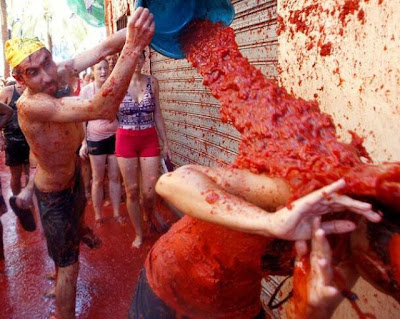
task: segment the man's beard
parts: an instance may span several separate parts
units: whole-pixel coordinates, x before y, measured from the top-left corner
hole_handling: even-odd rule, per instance
[[[48,83],[43,86],[41,91],[50,95],[54,95],[56,94],[58,85],[57,86],[57,81],[54,80]],[[51,90],[50,92],[48,91]]]

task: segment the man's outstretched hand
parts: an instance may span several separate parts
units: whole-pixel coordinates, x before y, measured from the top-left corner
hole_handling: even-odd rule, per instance
[[[151,14],[147,8],[138,7],[134,12],[128,21],[127,29],[126,44],[132,45],[136,50],[142,50],[149,45],[155,30],[155,24],[153,18],[153,14]]]
[[[328,213],[335,212],[349,211],[363,216],[368,220],[372,222],[380,222],[381,216],[372,210],[372,206],[368,203],[356,200],[344,195],[335,193],[345,186],[345,181],[341,178],[340,180],[313,192],[293,202],[290,209],[286,207],[281,209],[275,213],[274,220],[277,224],[274,228],[274,235],[279,238],[289,240],[306,240],[311,238],[312,234],[312,221],[314,217],[323,215]],[[320,223],[326,234],[335,233],[343,233],[353,231],[356,226],[353,222],[346,220],[333,220]]]

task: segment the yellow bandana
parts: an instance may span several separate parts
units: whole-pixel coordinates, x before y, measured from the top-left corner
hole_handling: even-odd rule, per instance
[[[5,56],[7,61],[12,68],[14,68],[20,64],[23,60],[31,55],[35,52],[45,47],[39,40],[38,38],[15,38],[7,41],[5,45]]]

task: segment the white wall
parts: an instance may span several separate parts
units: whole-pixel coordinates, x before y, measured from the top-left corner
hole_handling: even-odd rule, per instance
[[[367,149],[376,161],[400,161],[400,135],[398,131],[400,120],[400,107],[399,103],[400,91],[400,0],[383,1],[379,0],[360,1],[360,8],[365,12],[365,23],[359,20],[360,9],[346,16],[347,26],[338,19],[343,9],[344,0],[326,0],[322,1],[302,0],[278,0],[278,12],[286,22],[286,31],[279,36],[279,62],[281,69],[280,79],[282,84],[297,95],[307,99],[316,98],[323,110],[333,115],[336,123],[340,123],[343,128],[338,130],[345,138],[349,137],[347,130],[353,130],[364,137]],[[293,31],[293,38],[291,32],[296,26],[287,22],[290,10],[304,10],[313,3],[319,3],[318,8],[305,12],[307,33]],[[321,56],[318,41],[332,44],[331,55]],[[329,13],[321,12],[321,8],[326,9]],[[313,44],[312,50],[306,49]],[[339,34],[343,29],[343,35]]]
[[[349,141],[348,130],[353,130],[365,138],[365,145],[375,161],[400,161],[400,106],[399,102],[400,92],[400,0],[360,0],[358,9],[347,15],[343,21],[339,18],[345,14],[344,0],[280,0],[278,4],[278,14],[282,17],[285,27],[279,36],[278,58],[281,84],[296,95],[308,99],[317,99],[322,110],[332,115],[344,140]],[[355,290],[360,299],[358,303],[363,311],[383,319],[400,318],[400,307],[393,299],[378,292],[361,279],[357,284]],[[345,300],[335,314],[334,318],[357,318],[356,313]],[[329,55],[321,55],[322,46],[331,42],[331,50]],[[304,27],[304,32],[297,28],[296,21],[305,23],[297,25]],[[298,19],[293,19],[295,10],[299,10]]]

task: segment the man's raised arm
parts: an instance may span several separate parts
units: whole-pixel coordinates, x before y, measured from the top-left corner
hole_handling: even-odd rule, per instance
[[[69,73],[68,76],[70,76],[73,74],[78,74],[82,71],[95,64],[99,61],[107,56],[112,54],[119,53],[122,49],[125,43],[127,30],[124,28],[106,38],[105,40],[93,48],[81,53],[77,55],[73,58],[62,62],[58,65],[60,72],[64,73],[65,72]]]
[[[19,102],[21,116],[28,115],[30,120],[40,121],[63,122],[85,121],[102,118],[107,119],[113,119],[126,92],[140,55],[145,47],[149,44],[154,33],[155,27],[152,14],[146,9],[139,7],[133,14],[128,23],[125,43],[119,59],[111,74],[96,95],[90,100],[83,100],[75,97],[56,99],[44,93],[38,93],[30,97]],[[35,107],[31,107],[34,103]]]

